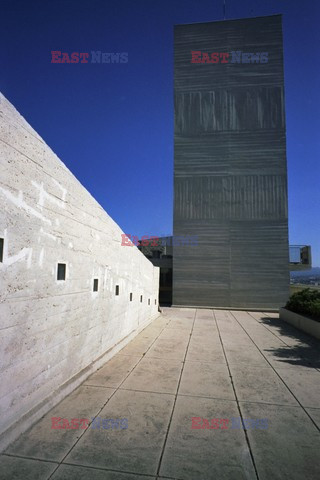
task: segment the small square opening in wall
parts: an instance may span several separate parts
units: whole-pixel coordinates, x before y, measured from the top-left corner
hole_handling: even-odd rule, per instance
[[[115,295],[118,296],[119,294],[119,285],[116,285],[115,291]]]
[[[157,300],[155,298],[155,306],[157,304]]]
[[[148,305],[150,305],[150,299],[148,299]]]
[[[141,304],[143,300],[143,296],[141,294],[140,299]]]
[[[130,300],[131,302],[133,298],[133,294],[131,293],[130,293]]]
[[[4,262],[3,261],[3,257],[4,243],[4,239],[2,238],[0,238],[0,263]]]
[[[93,284],[93,292],[98,292],[98,287],[99,281],[98,279],[94,279]]]
[[[66,279],[66,264],[62,263],[58,263],[57,274],[57,280],[62,280],[62,281]]]

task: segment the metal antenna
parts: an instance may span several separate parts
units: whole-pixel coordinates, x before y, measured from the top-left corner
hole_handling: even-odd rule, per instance
[[[226,20],[226,0],[224,0],[223,3],[223,10],[224,20]]]

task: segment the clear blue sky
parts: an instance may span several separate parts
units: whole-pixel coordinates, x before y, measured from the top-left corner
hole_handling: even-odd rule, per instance
[[[173,24],[222,20],[223,1],[149,0],[104,1],[100,0],[0,0],[0,89],[125,232],[137,235],[171,233],[172,228],[173,184]],[[320,186],[319,145],[320,141],[319,102],[320,80],[319,76],[320,4],[317,0],[226,0],[227,19],[283,13],[288,172],[289,182],[289,228],[291,244],[311,244],[313,251],[313,266],[320,266]],[[88,52],[92,50],[106,52],[129,52],[128,64],[51,64],[51,50]]]

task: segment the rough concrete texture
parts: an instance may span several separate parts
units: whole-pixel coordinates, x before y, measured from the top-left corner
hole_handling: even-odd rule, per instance
[[[121,246],[121,229],[108,215],[8,101],[0,94],[0,158],[1,166],[0,189],[0,238],[4,239],[3,260],[0,264],[1,276],[0,295],[1,341],[1,357],[0,446],[22,431],[82,382],[89,374],[101,365],[158,315],[158,295],[159,269],[153,266],[136,247]],[[57,280],[57,263],[66,263],[66,280]],[[93,291],[93,279],[98,279],[98,292]],[[119,296],[114,294],[118,284]],[[134,296],[130,302],[130,292]]]
[[[320,379],[319,362],[320,342],[279,321],[278,317],[258,312],[253,313],[209,310],[164,309],[164,313],[138,335],[135,339],[82,385],[12,444],[0,458],[0,479],[76,480],[80,479],[107,480],[163,479],[172,480],[314,480],[320,478]],[[51,429],[51,417],[105,419],[128,418],[128,428],[121,430],[88,427],[82,430]],[[240,416],[245,419],[268,419],[266,429],[203,429],[192,429],[192,417],[230,419]],[[176,355],[167,356],[166,342],[169,338],[176,343]],[[191,345],[203,345],[204,357],[195,357]],[[247,362],[253,359],[252,365],[244,364],[248,352]]]
[[[198,245],[173,246],[173,305],[258,309],[276,309],[284,305],[289,295],[289,270],[286,155],[282,32],[281,15],[174,26],[174,45],[175,138],[174,143],[174,236],[182,238],[191,235],[198,239]],[[268,52],[268,63],[191,63],[191,51],[211,52]]]

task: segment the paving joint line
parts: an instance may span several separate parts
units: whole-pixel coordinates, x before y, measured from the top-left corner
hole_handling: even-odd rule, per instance
[[[262,324],[269,332],[276,336],[276,338],[280,340],[289,348],[293,348],[293,346],[287,343],[279,336],[272,332],[266,325]],[[311,340],[311,346],[307,341],[305,342],[312,350],[312,348],[316,348],[317,342],[318,344],[317,339],[313,338],[310,334]],[[295,328],[291,325],[289,325],[293,328],[294,328],[299,332],[305,334],[303,335],[308,335],[307,333]],[[264,313],[268,318],[273,319],[278,319],[275,317],[271,317],[267,314],[269,313],[261,312]],[[308,367],[313,369],[320,372],[320,368],[318,367]],[[246,312],[251,316],[251,312]],[[253,317],[259,324],[258,320]],[[317,350],[317,354],[319,353]],[[278,320],[280,319],[279,317]]]
[[[317,348],[319,341],[319,340],[307,333],[303,331],[298,329],[292,325],[288,324],[285,324],[285,326],[290,327],[295,330],[299,333],[307,337],[305,341],[306,344],[311,348]],[[271,333],[276,336],[276,338],[283,342],[287,346],[292,349],[292,345],[288,344],[286,341],[281,338],[280,333],[279,336],[270,329],[269,330],[268,326],[263,323],[258,321],[252,314],[253,313],[248,311],[247,313],[255,320],[256,320],[258,324],[263,326],[264,327]],[[280,317],[270,317],[269,313],[261,312],[265,314],[269,319],[280,320]],[[311,346],[309,343],[307,342],[311,342]],[[291,337],[289,336],[291,335],[286,335],[287,336]]]
[[[269,364],[272,369],[294,398],[297,402],[301,408],[309,418],[318,431],[320,432],[320,429],[305,408],[291,390],[285,382],[272,365],[267,358],[256,344],[249,334],[237,319],[233,314],[232,314],[234,318],[238,323],[254,344],[261,354]],[[313,408],[311,407],[305,407],[308,408]]]
[[[250,313],[252,312],[245,312],[248,313],[250,317],[251,317],[260,325],[264,327],[267,331],[273,335],[279,340],[285,344],[283,345],[289,346],[284,340],[277,335],[271,330],[263,323],[261,323]],[[271,318],[276,318],[274,317],[268,317]]]
[[[180,374],[174,400],[172,409],[167,430],[164,441],[161,454],[160,457],[156,474],[157,477],[160,476],[160,471],[162,463],[164,453],[167,442],[168,437],[175,408],[178,396],[178,393],[184,368],[187,355],[193,331],[194,325],[195,322],[197,309],[195,309],[192,326],[184,357]]]
[[[18,458],[29,460],[39,461],[41,462],[50,463],[54,464],[59,465],[59,461],[52,460],[35,457],[32,457],[18,454],[14,454],[3,452],[2,451],[1,456],[5,456],[9,457]]]
[[[258,324],[263,326],[266,330],[272,334],[279,340],[284,343],[286,347],[292,348],[292,345],[289,344],[279,336],[271,330],[269,329],[267,325],[264,324],[259,322],[251,313],[252,312],[247,312]],[[267,317],[271,319],[276,319],[276,317]],[[311,345],[310,348],[312,348]]]
[[[161,330],[159,334],[150,345],[146,351],[138,361],[136,364],[130,371],[120,384],[114,391],[108,399],[99,410],[95,416],[94,416],[92,421],[88,424],[88,426],[79,437],[70,449],[62,459],[59,463],[57,467],[50,475],[47,480],[50,480],[61,465],[64,464],[64,461],[66,458],[71,452],[89,429],[89,427],[97,416],[100,414],[103,409],[113,397],[125,381],[141,361],[145,356],[145,355],[156,341],[162,332],[167,326],[171,321],[171,319]],[[148,326],[152,324],[154,322],[151,322]],[[161,315],[161,314],[157,317],[158,319]],[[117,353],[115,356],[119,353],[117,351]],[[108,363],[107,361],[106,364]]]
[[[138,476],[144,476],[149,478],[150,477],[156,478],[156,475],[152,474],[143,473],[139,473],[125,470],[119,470],[101,467],[98,467],[80,464],[76,463],[64,462],[63,465],[72,466],[72,467],[81,468],[85,468],[106,472],[121,473]],[[172,479],[175,480],[177,479]]]
[[[217,319],[216,318],[214,310],[212,310],[213,315],[215,320],[218,331],[219,336],[224,355],[226,360],[233,391],[235,396],[237,406],[240,416],[242,422],[243,424],[243,418],[238,398],[233,380],[232,374],[230,368],[227,357],[222,340],[221,333],[220,335],[220,330]],[[251,447],[248,435],[246,429],[243,429],[247,445],[250,455],[253,466],[256,476],[257,479],[259,480],[259,477],[258,472],[253,453]]]
[[[80,464],[76,463],[65,462],[61,464],[78,468],[84,468],[101,471],[107,472],[124,473],[126,474],[143,476],[157,478],[155,474],[138,473],[129,471],[110,469],[102,467],[98,467],[87,465]],[[18,458],[26,460],[35,461],[46,463],[55,464],[60,466],[59,462],[57,461],[34,457],[29,457],[17,454],[1,453],[0,456],[6,456],[12,458]],[[165,478],[169,480],[183,480],[176,477],[171,477],[165,476],[160,478]]]

